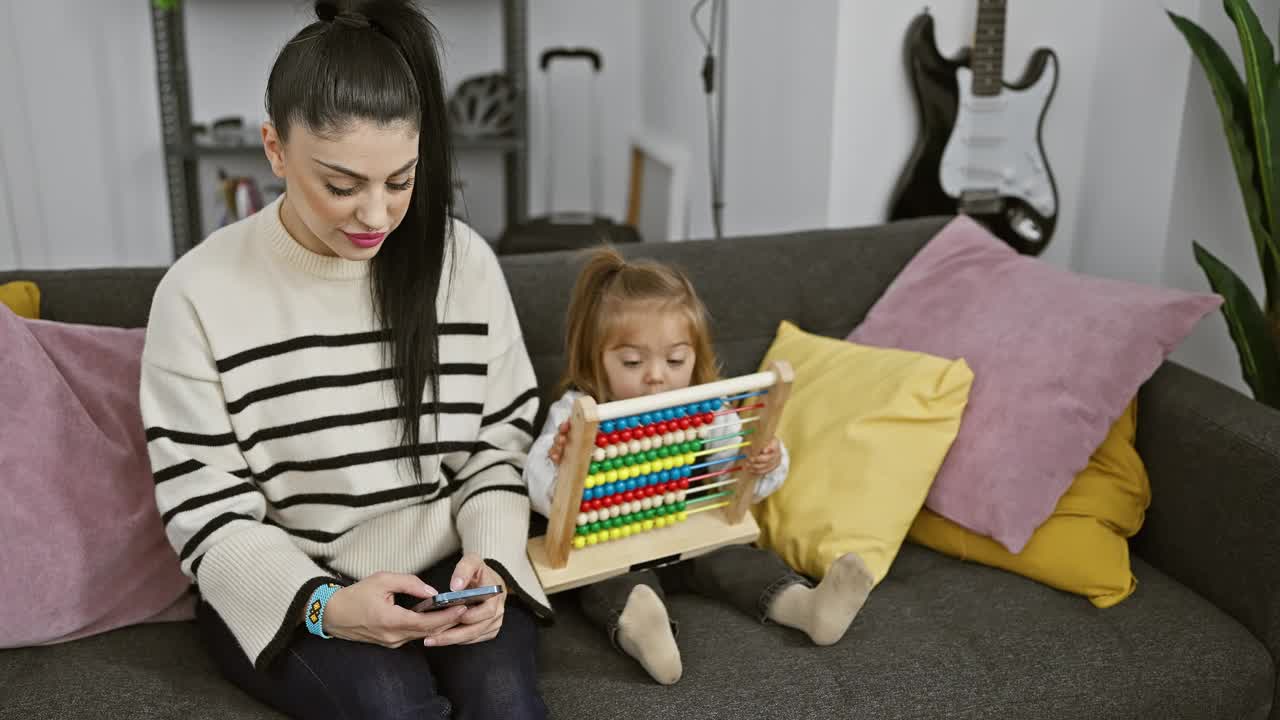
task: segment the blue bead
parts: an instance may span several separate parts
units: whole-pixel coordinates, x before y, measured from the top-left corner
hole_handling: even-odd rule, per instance
[[[600,431],[606,434],[613,433],[615,428],[614,421],[605,421],[600,425]]]
[[[714,412],[716,408],[713,405],[712,401],[708,400],[703,402],[701,408],[702,413]]]
[[[687,406],[681,406],[676,409],[676,418],[685,418],[688,414],[688,410]]]
[[[664,421],[669,421],[675,419],[674,411],[671,409],[667,409],[662,412],[662,416]]]
[[[653,420],[651,414],[645,413],[647,414],[642,415],[640,421],[642,425],[647,425],[652,424]]]
[[[588,488],[584,489],[583,496],[583,500],[589,501],[595,499],[595,488]]]
[[[662,483],[668,482],[670,478],[670,471],[663,470],[657,474],[657,482]]]
[[[635,490],[635,479],[630,479],[623,485],[622,490],[623,492]]]
[[[684,478],[689,478],[692,474],[692,470],[691,466],[686,466],[680,469],[681,477]]]
[[[718,411],[722,406],[722,400],[719,398],[714,398],[708,401],[708,403],[712,412]]]

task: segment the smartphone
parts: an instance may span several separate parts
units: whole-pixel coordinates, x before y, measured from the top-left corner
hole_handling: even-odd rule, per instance
[[[425,612],[443,609],[457,605],[475,605],[503,592],[503,585],[489,585],[455,591],[440,593],[430,598],[423,600],[411,609],[416,612]]]

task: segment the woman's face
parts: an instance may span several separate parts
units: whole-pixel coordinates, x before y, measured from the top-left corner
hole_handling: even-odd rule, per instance
[[[297,124],[290,128],[288,143],[281,142],[274,125],[265,122],[262,129],[264,145],[275,175],[285,180],[287,191],[281,210],[281,221],[295,240],[313,253],[353,260],[367,260],[375,256],[388,235],[400,224],[407,211],[415,178],[419,131],[408,123],[383,125],[361,120],[353,122],[342,134],[318,135]]]

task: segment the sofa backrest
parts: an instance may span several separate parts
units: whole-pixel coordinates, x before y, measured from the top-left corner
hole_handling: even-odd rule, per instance
[[[727,376],[754,371],[773,338],[780,320],[791,320],[806,331],[843,338],[864,315],[904,265],[947,220],[934,218],[853,229],[826,230],[693,242],[640,244],[619,247],[628,256],[642,255],[678,265],[687,271],[711,313],[718,352]],[[154,290],[165,268],[116,268],[72,270],[0,272],[0,284],[21,278],[37,282],[42,290],[42,317],[57,321],[130,327],[144,326]],[[563,366],[563,316],[582,256],[570,251],[501,257],[538,380],[545,396],[552,392]]]

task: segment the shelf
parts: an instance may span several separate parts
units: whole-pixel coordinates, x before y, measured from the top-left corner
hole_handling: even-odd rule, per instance
[[[181,145],[166,145],[166,151],[180,155],[204,157],[209,156],[262,156],[263,151],[261,143],[248,143],[236,145],[220,145],[189,143]],[[460,136],[454,136],[454,148],[458,151],[489,151],[512,152],[522,149],[523,141],[517,137],[471,138]]]

